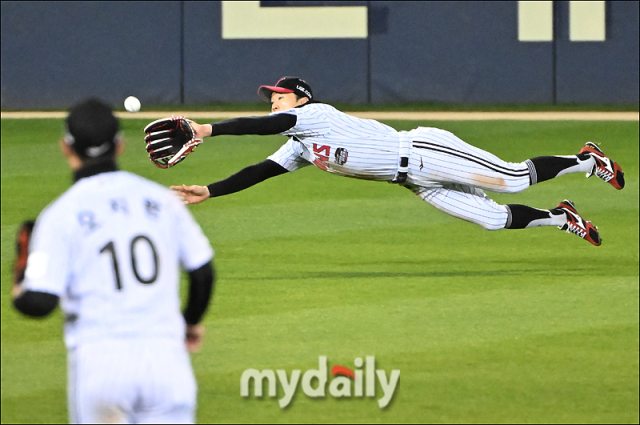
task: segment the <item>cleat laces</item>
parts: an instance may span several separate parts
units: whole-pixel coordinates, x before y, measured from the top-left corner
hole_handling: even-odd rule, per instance
[[[567,234],[568,233],[572,233],[584,239],[587,233],[586,229],[584,229],[574,223],[565,223],[564,225],[560,226],[558,226],[560,230],[565,230]]]
[[[614,165],[612,161],[604,155],[604,154],[596,144],[591,142],[586,143],[586,147],[591,148],[597,152],[589,151],[589,155],[594,159],[594,166],[590,171],[586,173],[586,177],[588,178],[595,175],[600,178],[606,182],[610,182],[615,176]]]
[[[614,174],[607,169],[601,168],[599,167],[595,167],[595,175],[600,178],[604,180],[605,182],[609,182],[614,176]]]
[[[575,205],[569,200],[565,200],[556,207],[564,212],[566,221],[562,225],[558,225],[558,229],[574,234],[596,246],[600,246],[602,242],[598,232],[598,228],[589,221],[584,220],[577,212],[575,209]]]

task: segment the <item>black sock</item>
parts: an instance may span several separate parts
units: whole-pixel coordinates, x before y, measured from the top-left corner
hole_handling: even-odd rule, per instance
[[[569,156],[543,156],[530,159],[530,160],[534,165],[537,179],[535,183],[539,183],[556,177],[563,174],[563,171],[568,172],[585,172],[585,168],[590,169],[591,165],[582,163],[591,159],[588,153]]]
[[[510,215],[505,228],[510,229],[521,229],[542,226],[558,226],[563,224],[566,220],[565,213],[558,209],[546,210],[538,209],[524,205],[516,204],[509,204],[505,206],[510,210]]]

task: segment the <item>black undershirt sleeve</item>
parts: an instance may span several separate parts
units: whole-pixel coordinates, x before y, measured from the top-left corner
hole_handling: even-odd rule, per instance
[[[44,317],[51,313],[57,306],[59,301],[59,297],[49,293],[27,290],[13,300],[14,307],[23,314],[34,317]]]
[[[245,168],[224,180],[207,185],[210,193],[210,197],[215,197],[222,196],[237,192],[245,189],[272,177],[283,174],[288,172],[288,170],[275,162],[268,159],[267,160]]]
[[[212,262],[211,261],[195,270],[189,272],[189,276],[190,282],[188,298],[186,306],[183,315],[187,324],[194,325],[200,322],[209,304],[213,291],[215,278],[215,274]]]
[[[214,273],[212,263],[210,261],[201,267],[189,273],[190,281],[190,286],[188,299],[184,314],[185,319],[188,324],[195,324],[199,323],[208,306],[213,291]],[[52,294],[34,291],[26,291],[13,300],[15,308],[22,313],[34,317],[42,317],[51,313],[57,306],[59,301],[59,297]]]
[[[212,128],[212,132],[211,136],[226,135],[246,135],[250,134],[257,135],[271,135],[278,134],[290,129],[296,125],[298,116],[286,113],[256,117],[245,117],[232,119],[211,123]]]
[[[212,123],[212,136],[223,135],[244,135],[248,134],[263,135],[270,135],[279,134],[294,127],[297,122],[297,115],[283,113],[259,117],[248,117],[238,118]],[[223,196],[243,190],[267,179],[287,172],[288,170],[271,160],[266,160],[260,163],[247,167],[235,174],[224,180],[208,185],[210,197]]]

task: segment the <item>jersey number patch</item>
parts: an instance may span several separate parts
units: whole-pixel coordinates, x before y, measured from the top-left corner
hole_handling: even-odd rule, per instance
[[[154,245],[150,239],[143,235],[138,235],[131,240],[129,249],[132,269],[134,275],[139,282],[143,284],[152,284],[157,279],[158,273],[158,259],[157,252]],[[145,243],[148,245],[153,256],[153,271],[150,277],[145,278],[139,273],[136,255],[136,245],[140,243]],[[111,254],[112,265],[114,273],[116,288],[118,291],[122,290],[122,286],[120,270],[118,259],[116,252],[114,241],[109,241],[100,251],[101,254],[106,252]]]

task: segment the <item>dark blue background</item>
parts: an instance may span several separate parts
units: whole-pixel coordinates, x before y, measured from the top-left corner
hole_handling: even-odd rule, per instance
[[[367,103],[437,102],[487,104],[552,103],[638,104],[639,93],[639,2],[607,2],[607,40],[603,42],[570,42],[568,35],[568,2],[554,2],[555,32],[554,42],[519,42],[517,35],[517,2],[388,2],[342,1],[339,5],[369,5],[369,38],[363,39],[253,40],[221,40],[221,2],[166,2],[2,2],[1,20],[2,87],[1,104],[3,110],[65,108],[84,97],[97,95],[119,106],[127,95],[139,96],[144,105],[225,102],[257,102],[256,90],[260,84],[271,84],[284,75],[298,75],[310,83],[318,99],[330,102]],[[301,1],[262,2],[263,7],[301,6]],[[315,1],[314,6],[332,3]]]

